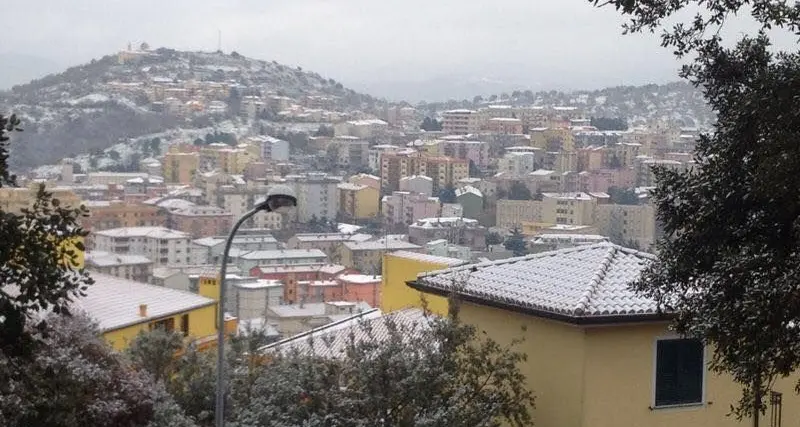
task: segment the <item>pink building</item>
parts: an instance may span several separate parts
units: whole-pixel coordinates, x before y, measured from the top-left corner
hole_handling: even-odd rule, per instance
[[[422,218],[438,217],[440,208],[440,202],[438,198],[430,197],[424,194],[396,191],[388,196],[384,196],[382,203],[382,212],[388,224],[405,224],[409,225]]]
[[[343,293],[343,300],[351,302],[365,302],[373,307],[378,307],[380,303],[380,296],[381,276],[358,274],[345,274],[337,277],[337,281],[342,285]]]
[[[635,183],[635,171],[629,167],[625,169],[603,169],[592,171],[585,171],[578,174],[579,178],[578,191],[589,192],[608,192],[609,187],[628,188],[634,187]]]
[[[439,154],[445,156],[474,162],[477,166],[486,166],[489,162],[489,143],[482,141],[470,141],[457,138],[444,138],[439,141]]]
[[[233,215],[229,212],[217,207],[211,206],[192,206],[171,211],[169,215],[168,224],[171,228],[188,233],[194,238],[198,238],[210,236],[219,236],[228,234],[232,225]]]

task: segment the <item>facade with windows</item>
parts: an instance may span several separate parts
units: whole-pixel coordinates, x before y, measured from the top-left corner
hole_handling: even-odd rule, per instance
[[[530,255],[524,258],[463,266],[422,275],[406,287],[404,301],[418,300],[420,292],[436,297],[449,294],[455,283],[462,302],[460,314],[461,320],[473,324],[504,346],[515,339],[524,339],[515,349],[528,355],[521,367],[536,398],[535,421],[539,427],[698,426],[730,426],[749,425],[751,420],[739,421],[728,415],[732,404],[736,404],[741,396],[741,388],[728,376],[712,373],[707,368],[713,352],[699,341],[678,336],[669,329],[669,316],[657,313],[655,302],[631,292],[629,283],[637,278],[652,256],[608,243],[600,243]],[[790,377],[773,383],[762,422],[766,425],[777,416],[784,421],[800,419],[800,401],[780,397],[792,395],[797,378]]]

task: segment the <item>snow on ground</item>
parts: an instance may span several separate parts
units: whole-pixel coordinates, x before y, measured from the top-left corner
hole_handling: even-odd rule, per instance
[[[67,100],[66,102],[72,105],[87,104],[108,102],[112,98],[105,94],[99,93],[93,93],[74,100]]]

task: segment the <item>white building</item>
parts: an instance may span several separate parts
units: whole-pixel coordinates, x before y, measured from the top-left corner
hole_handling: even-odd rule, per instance
[[[399,187],[400,191],[423,194],[427,196],[432,196],[433,190],[433,179],[430,177],[422,175],[414,175],[400,178],[399,183]]]
[[[318,249],[287,249],[283,250],[269,250],[247,251],[241,251],[237,254],[231,256],[242,271],[247,272],[254,267],[259,266],[282,265],[325,264],[328,262],[328,257],[324,252]]]
[[[164,227],[125,227],[99,231],[93,233],[95,250],[110,252],[117,254],[129,254],[142,255],[152,260],[155,265],[187,265],[192,263],[190,251],[191,238],[189,234],[180,231],[168,229]]]
[[[229,302],[231,311],[234,316],[242,320],[257,319],[266,317],[267,313],[267,307],[282,304],[283,298],[283,285],[281,281],[276,280],[253,279],[249,280],[235,281],[231,283],[231,296]]]
[[[288,161],[290,153],[290,147],[289,142],[269,136],[260,135],[248,138],[248,142],[255,144],[260,147],[261,157],[263,160],[272,161]]]
[[[507,152],[498,162],[498,172],[508,174],[514,177],[523,177],[536,170],[536,157],[535,152],[515,152]]]
[[[302,175],[287,175],[285,178],[286,184],[293,188],[297,197],[298,205],[294,212],[298,222],[307,222],[313,218],[320,219],[334,219],[338,211],[337,185],[342,182],[342,177],[329,176],[327,173],[314,172]]]

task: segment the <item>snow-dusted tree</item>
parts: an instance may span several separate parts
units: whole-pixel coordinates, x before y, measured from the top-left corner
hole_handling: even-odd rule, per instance
[[[31,315],[42,310],[51,310],[57,313],[66,312],[70,300],[92,283],[86,272],[79,271],[79,251],[83,250],[82,238],[87,234],[79,226],[79,218],[87,213],[85,208],[64,207],[42,185],[36,191],[32,206],[19,212],[10,212],[0,208],[0,288],[0,351],[9,355],[18,355],[35,350],[36,346],[31,343],[26,325],[34,320]],[[9,155],[8,132],[19,130],[19,121],[15,116],[7,117],[0,115],[0,188],[17,186],[16,177],[10,172],[8,162]]]
[[[358,333],[351,333],[341,357],[321,357],[298,351],[277,356],[262,367],[250,393],[250,400],[234,402],[235,426],[393,426],[463,427],[508,425],[515,426],[530,426],[534,397],[517,365],[525,359],[525,355],[500,345],[479,332],[475,327],[462,323],[457,314],[457,304],[453,302],[453,311],[448,318],[428,317],[424,324],[409,325],[387,318],[384,328],[378,331],[365,322]]]
[[[96,325],[83,315],[69,316],[51,315],[46,320],[46,334],[36,330],[29,330],[39,344],[31,354],[23,357],[11,357],[0,353],[0,425],[12,427],[34,426],[82,427],[132,426],[191,426],[163,389],[154,383],[148,373],[134,369],[100,337]]]
[[[766,35],[781,31],[796,35],[800,29],[800,5],[797,1],[777,0],[700,1],[696,0],[653,1],[649,0],[590,0],[594,3],[612,4],[631,20],[625,28],[628,32],[649,32],[663,27],[662,45],[673,49],[678,56],[691,55],[695,59],[681,73],[704,90],[705,97],[718,115],[713,133],[699,138],[694,168],[686,173],[659,169],[653,199],[667,236],[658,245],[658,261],[648,268],[635,288],[677,313],[677,331],[702,338],[715,349],[711,368],[731,374],[745,389],[736,411],[738,416],[753,416],[754,425],[758,425],[758,415],[765,407],[763,397],[774,380],[800,368],[800,177],[796,172],[800,166],[800,53],[795,49],[777,53]],[[723,43],[721,29],[727,20],[746,15],[759,27],[758,35],[742,36],[737,43]],[[685,12],[696,14],[694,18],[682,23]]]
[[[183,348],[183,337],[179,333],[158,328],[151,331],[142,331],[137,336],[126,351],[126,355],[135,367],[149,373],[156,382],[162,381],[174,374],[177,367],[177,352]]]

